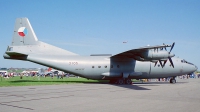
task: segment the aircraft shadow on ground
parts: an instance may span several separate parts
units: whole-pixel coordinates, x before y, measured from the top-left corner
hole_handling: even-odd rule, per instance
[[[134,82],[133,85],[117,85],[117,84],[113,86],[123,87],[124,88],[136,90],[152,90],[144,87],[156,86],[159,86],[165,84],[171,84],[172,86],[174,85],[168,82],[142,82],[144,83],[140,82]],[[175,84],[182,84],[187,83],[189,82],[178,82]]]
[[[166,82],[142,82],[144,83],[140,82],[136,82],[133,84],[140,84],[144,85],[151,84],[170,84],[172,83]],[[178,82],[175,84],[187,83],[189,82]]]
[[[145,88],[139,85],[113,85],[115,86],[129,89],[136,90],[150,90],[152,89]]]
[[[92,84],[106,84],[115,86],[129,89],[136,90],[150,90],[150,89],[142,87],[143,86],[145,85],[121,85],[113,84],[109,84],[109,82],[107,81],[101,82],[103,81],[95,82],[81,81],[60,81],[62,80],[54,81],[56,80],[52,81],[47,81],[33,80],[16,80],[14,81],[9,81],[12,83],[19,83],[28,82],[32,83],[36,82],[34,83],[41,82],[47,83],[56,82],[54,83],[58,82],[62,84],[63,82],[63,84],[68,83],[77,83]],[[148,85],[151,86],[156,86],[154,85]]]
[[[50,81],[46,81],[36,80],[16,80],[14,81],[9,81],[12,83],[16,83],[29,82],[37,82],[35,83],[40,82],[44,82],[48,83],[49,82],[49,83],[54,82],[67,83],[108,83],[106,82],[100,82],[102,81],[96,82],[82,81],[64,81],[60,80],[56,81],[57,80]]]
[[[62,84],[63,82],[63,84],[68,83],[77,83],[92,84],[106,84],[115,86],[129,89],[136,90],[152,90],[144,87],[156,86],[159,86],[161,84],[171,84],[168,82],[142,82],[144,83],[140,82],[134,82],[133,85],[123,85],[113,84],[109,84],[109,82],[100,82],[102,81],[96,82],[80,81],[60,81],[62,80],[54,81],[56,80],[52,81],[47,81],[33,80],[18,80],[14,81],[10,81],[11,83],[15,83],[30,82],[44,82],[48,83],[49,82],[49,83],[54,82],[58,82]],[[187,83],[189,82],[177,82],[178,84]]]

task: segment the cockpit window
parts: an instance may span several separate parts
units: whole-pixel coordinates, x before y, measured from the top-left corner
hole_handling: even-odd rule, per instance
[[[191,63],[186,61],[186,63],[193,65],[195,65]]]
[[[182,63],[186,63],[188,64],[195,65],[185,60],[181,60]]]

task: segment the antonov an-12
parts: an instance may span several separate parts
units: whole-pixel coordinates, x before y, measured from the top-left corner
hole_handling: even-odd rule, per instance
[[[26,18],[17,18],[15,24],[13,37],[11,45],[8,46],[7,50],[4,55],[3,55],[5,59],[12,59],[29,61],[59,70],[79,76],[84,77],[89,79],[102,80],[110,80],[110,83],[121,84],[130,84],[132,83],[131,79],[139,79],[160,78],[164,78],[171,77],[170,83],[176,83],[175,77],[184,74],[188,74],[197,70],[197,67],[193,64],[183,59],[173,57],[175,56],[171,51],[176,43],[169,45],[147,46],[135,49],[133,49],[114,55],[98,54],[87,56],[81,56],[77,54],[71,52],[48,44],[43,42],[39,41],[28,19]],[[170,51],[165,50],[169,46]]]

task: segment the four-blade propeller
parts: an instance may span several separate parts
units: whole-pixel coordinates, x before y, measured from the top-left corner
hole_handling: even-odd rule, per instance
[[[172,54],[171,53],[171,52],[175,44],[175,42],[174,42],[171,47],[169,54],[169,57],[168,58],[172,67],[174,68],[174,65],[172,59],[170,58],[176,55]]]
[[[169,52],[167,53],[169,53],[168,58],[169,61],[172,67],[174,68],[174,65],[172,59],[170,58],[176,56],[170,52],[172,51],[172,50],[175,44],[175,41],[171,46],[171,48]],[[167,61],[166,59],[164,62],[164,64],[162,64],[161,60],[158,60],[155,64],[155,67],[158,61],[159,61],[159,62],[162,67],[162,69],[165,65]],[[166,47],[164,47],[166,51],[167,51]],[[164,42],[163,45],[165,45]],[[160,49],[163,50],[163,49],[164,48]]]

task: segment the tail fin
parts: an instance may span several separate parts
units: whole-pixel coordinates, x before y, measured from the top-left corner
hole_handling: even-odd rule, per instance
[[[28,58],[26,57],[33,54],[48,55],[78,55],[76,54],[71,52],[60,48],[43,42],[39,41],[36,36],[28,19],[29,18],[17,18],[16,21],[14,29],[14,33],[11,45],[9,45],[4,55],[4,58],[7,59],[14,59],[25,60]]]
[[[29,45],[36,45],[38,40],[36,34],[35,36],[34,30],[33,30],[31,25],[28,19],[29,18],[17,18],[15,23],[14,32],[13,38],[12,40],[12,44],[10,44],[14,46]]]

